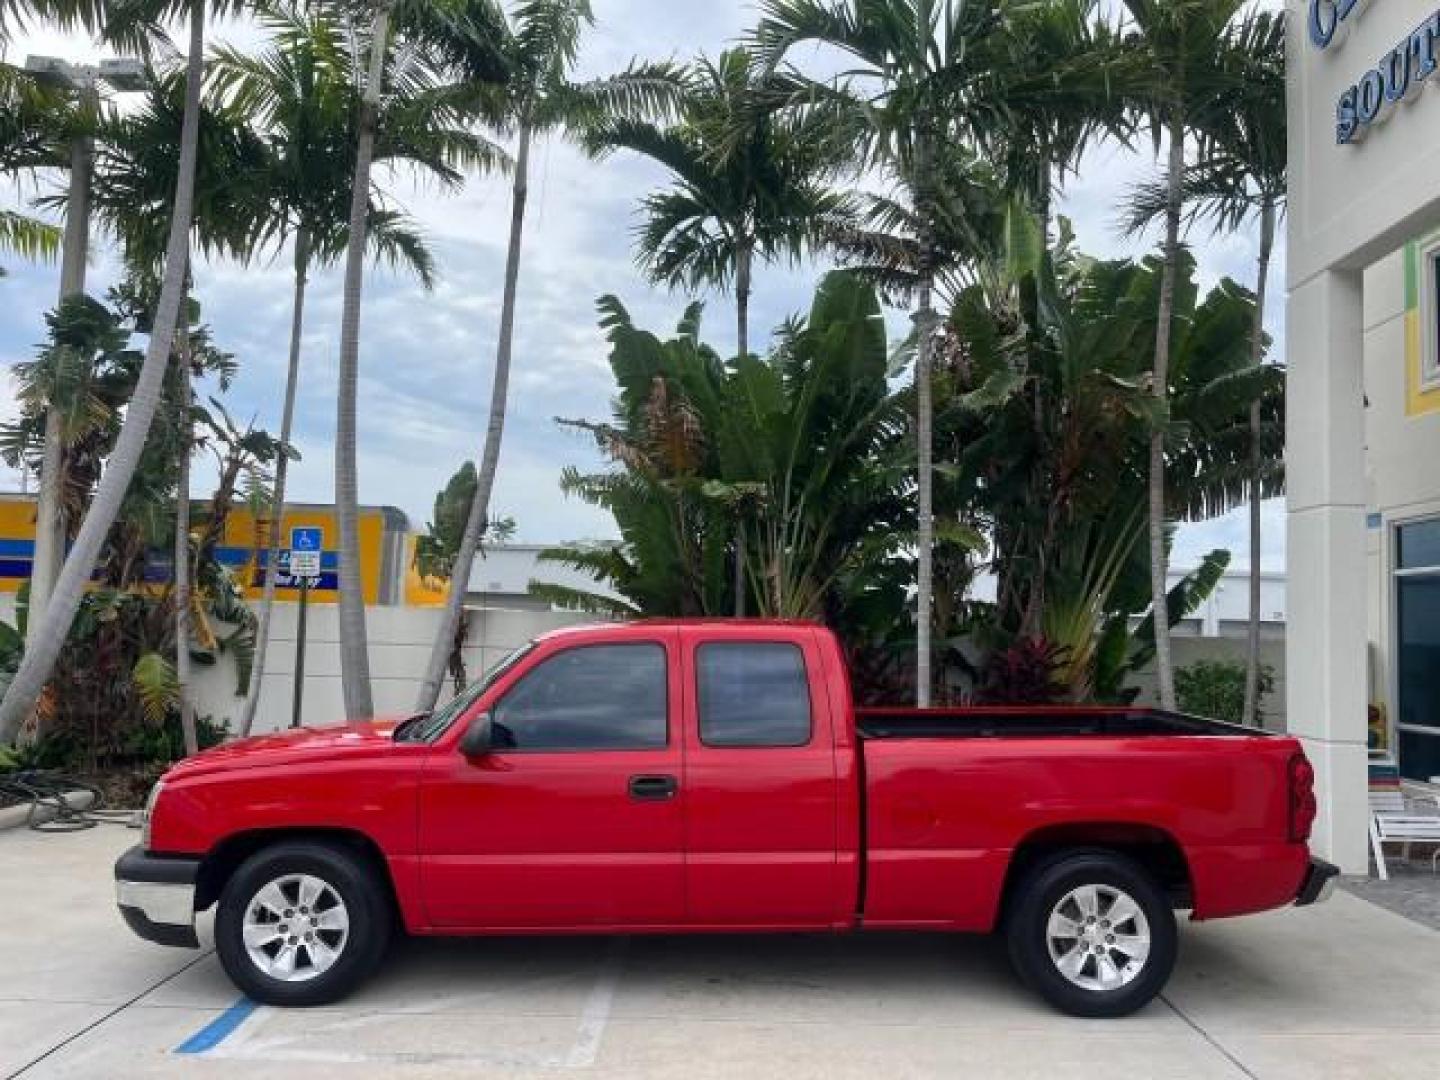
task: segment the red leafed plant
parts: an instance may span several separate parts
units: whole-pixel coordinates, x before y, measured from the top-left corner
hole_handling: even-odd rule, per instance
[[[1006,705],[1050,704],[1066,700],[1067,688],[1058,676],[1066,660],[1067,649],[1041,637],[1027,637],[1018,639],[1006,648],[992,651],[983,667],[976,700],[982,704]]]

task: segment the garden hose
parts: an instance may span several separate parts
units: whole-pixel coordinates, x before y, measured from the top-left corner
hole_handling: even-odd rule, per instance
[[[27,826],[33,830],[45,832],[72,832],[91,828],[98,824],[112,824],[138,827],[138,814],[131,810],[103,810],[103,792],[94,785],[53,772],[37,770],[25,770],[0,776],[0,806],[28,805]],[[93,800],[83,807],[72,805],[70,796],[88,792]]]

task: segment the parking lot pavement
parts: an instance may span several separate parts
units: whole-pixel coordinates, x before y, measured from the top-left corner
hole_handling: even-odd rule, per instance
[[[995,941],[912,935],[411,941],[399,943],[377,978],[338,1007],[292,1011],[255,1007],[238,998],[210,951],[170,950],[135,939],[114,911],[109,867],[136,834],[103,825],[78,834],[0,833],[0,1076],[48,1077],[214,1076],[417,1077],[708,1077],[1060,1077],[1115,1072],[1147,1078],[1433,1077],[1440,1058],[1440,934],[1347,894],[1318,907],[1184,928],[1180,965],[1163,1000],[1124,1021],[1082,1021],[1056,1015],[1017,986]]]

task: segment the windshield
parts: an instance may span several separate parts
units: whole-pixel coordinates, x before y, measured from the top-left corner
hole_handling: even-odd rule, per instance
[[[432,742],[437,738],[480,697],[535,647],[535,642],[528,642],[510,653],[484,676],[464,689],[453,699],[433,712],[418,719],[414,726],[406,725],[395,732],[400,742]]]

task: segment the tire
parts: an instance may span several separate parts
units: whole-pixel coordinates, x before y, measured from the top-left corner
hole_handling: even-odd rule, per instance
[[[1177,929],[1169,899],[1150,874],[1135,861],[1111,851],[1080,848],[1048,859],[1026,874],[1010,904],[1005,925],[1011,962],[1023,982],[1057,1009],[1076,1016],[1107,1018],[1127,1016],[1150,1002],[1163,989],[1173,969],[1177,951]]]
[[[261,1003],[284,1006],[310,1006],[331,1003],[350,993],[369,976],[382,958],[391,933],[393,916],[387,891],[369,862],[340,847],[313,841],[289,841],[268,846],[248,858],[228,880],[218,901],[215,923],[216,949],[225,972],[248,997]],[[247,932],[254,947],[247,946]]]

